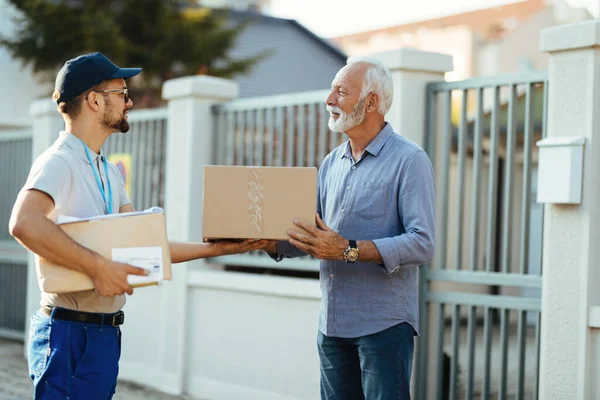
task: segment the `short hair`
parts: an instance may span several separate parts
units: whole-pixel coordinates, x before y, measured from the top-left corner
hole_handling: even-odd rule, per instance
[[[77,96],[65,102],[61,102],[58,106],[58,111],[62,114],[66,115],[72,119],[76,117],[81,113],[82,107],[82,100],[92,91],[97,90],[103,87],[104,82],[99,83],[101,84],[96,85]],[[52,99],[57,102],[60,97],[60,93],[57,89],[53,92]]]
[[[367,64],[368,66],[367,70],[366,70],[360,97],[361,100],[367,96],[371,91],[377,94],[379,98],[379,105],[378,110],[379,114],[384,115],[388,112],[391,106],[393,98],[393,81],[390,71],[386,68],[382,62],[374,58],[366,56],[352,56],[347,59],[347,65],[356,64]]]

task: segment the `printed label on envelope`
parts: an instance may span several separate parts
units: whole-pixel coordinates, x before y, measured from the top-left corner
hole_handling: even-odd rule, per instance
[[[158,282],[163,280],[163,265],[162,248],[157,246],[158,247],[141,247],[119,248],[112,248],[112,261],[127,263],[137,267],[143,268],[149,270],[150,274],[146,276],[128,275],[128,280],[129,284],[136,284],[154,282]]]

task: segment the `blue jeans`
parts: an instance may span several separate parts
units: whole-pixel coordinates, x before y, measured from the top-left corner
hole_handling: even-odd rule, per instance
[[[411,325],[402,323],[377,333],[357,338],[338,338],[325,336],[319,331],[318,340],[318,351],[320,360],[321,384],[321,400],[410,400],[410,381],[414,349],[414,331]]]
[[[29,374],[34,386],[34,399],[53,400],[63,399],[78,400],[110,400],[115,392],[118,372],[118,365],[121,349],[121,332],[119,327],[106,326],[59,320],[49,317],[39,311],[31,317],[28,353]]]

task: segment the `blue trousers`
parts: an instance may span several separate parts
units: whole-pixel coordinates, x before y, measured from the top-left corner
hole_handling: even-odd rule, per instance
[[[318,339],[318,350],[320,361],[320,374],[321,400],[410,400],[410,381],[414,349],[414,331],[411,325],[405,323],[401,323],[378,333],[356,338],[344,338],[328,337],[319,332]]]
[[[38,311],[32,316],[29,337],[28,357],[29,373],[34,385],[34,399],[53,400],[65,399],[74,400],[110,400],[115,392],[118,372],[118,365],[121,349],[121,332],[119,327],[106,326],[59,320]]]

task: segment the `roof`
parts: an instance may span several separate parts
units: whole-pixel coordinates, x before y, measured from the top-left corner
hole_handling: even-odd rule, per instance
[[[226,14],[228,22],[234,25],[244,22],[249,23],[241,32],[227,55],[233,59],[242,59],[267,51],[269,55],[254,65],[248,73],[236,75],[233,79],[238,83],[240,90],[239,97],[254,97],[323,89],[329,87],[334,76],[346,63],[346,55],[336,47],[313,33],[294,20],[277,18],[250,11],[228,10]]]
[[[317,35],[294,19],[287,19],[275,17],[263,14],[257,11],[247,10],[242,11],[231,9],[226,11],[229,18],[235,21],[249,20],[255,23],[278,23],[276,22],[288,24],[331,53],[345,63],[347,56],[336,44]]]
[[[393,35],[416,31],[420,29],[441,29],[456,26],[466,26],[484,38],[489,39],[493,39],[498,38],[513,30],[517,26],[511,27],[510,21],[514,19],[523,21],[531,17],[547,7],[544,0],[527,0],[519,2],[447,16],[400,25],[352,34],[333,38],[332,40],[341,45],[349,42],[367,42],[371,36],[378,34],[389,34]]]

